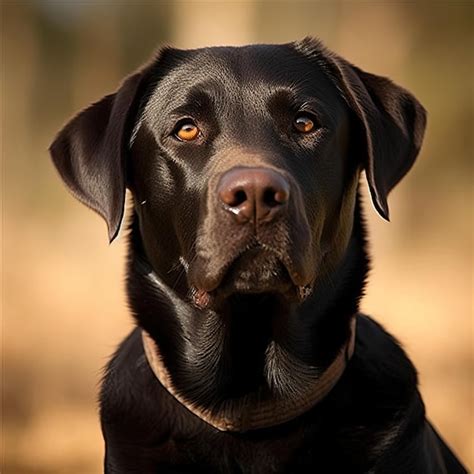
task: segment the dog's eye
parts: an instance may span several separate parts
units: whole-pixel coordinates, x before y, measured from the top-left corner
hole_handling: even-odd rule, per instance
[[[308,133],[312,131],[316,128],[316,124],[314,119],[309,114],[305,114],[301,113],[302,114],[297,115],[293,123],[293,125],[296,130],[297,131],[301,133]]]
[[[175,128],[173,133],[179,140],[184,141],[192,141],[198,138],[200,134],[200,130],[194,122],[190,119],[186,119],[186,120],[178,122],[177,126]]]

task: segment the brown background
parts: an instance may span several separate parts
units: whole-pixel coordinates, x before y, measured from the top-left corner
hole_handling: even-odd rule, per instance
[[[474,468],[472,423],[472,217],[473,105],[473,2],[378,3],[362,2],[247,2],[243,3],[155,2],[45,2],[2,2],[2,26],[3,298],[3,432],[6,473],[92,473],[101,472],[102,444],[95,401],[102,365],[133,325],[126,309],[123,288],[124,238],[108,247],[104,222],[69,196],[51,165],[46,150],[55,132],[70,115],[115,88],[122,77],[148,58],[156,47],[166,43],[181,47],[254,42],[285,42],[310,34],[321,37],[327,45],[367,71],[389,76],[412,91],[429,110],[429,124],[423,151],[414,169],[390,197],[392,224],[378,219],[367,200],[374,266],[363,307],[398,337],[417,366],[429,417],[469,467]]]

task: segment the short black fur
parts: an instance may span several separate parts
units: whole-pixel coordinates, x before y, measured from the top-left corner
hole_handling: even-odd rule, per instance
[[[50,149],[55,164],[72,193],[106,219],[111,240],[118,233],[127,186],[133,197],[127,265],[127,295],[137,327],[122,343],[106,368],[100,395],[101,423],[106,445],[105,466],[106,473],[222,473],[241,474],[294,473],[461,473],[466,472],[427,421],[418,388],[416,370],[398,343],[379,324],[358,311],[370,265],[359,188],[360,171],[365,170],[373,204],[382,217],[388,218],[387,194],[412,166],[420,148],[426,121],[424,109],[410,93],[384,78],[363,72],[312,39],[295,43],[189,50],[163,49],[150,63],[127,79],[120,89],[72,119],[60,133]],[[348,342],[352,318],[357,318],[355,351],[338,383],[320,403],[286,422],[240,432],[221,431],[196,416],[163,387],[149,365],[142,343],[142,329],[149,333],[157,345],[176,391],[190,405],[231,417],[241,409],[240,399],[252,393],[298,405],[304,387],[318,380]],[[199,131],[189,140],[178,133],[183,122]],[[300,117],[312,126],[302,132],[294,123]]]

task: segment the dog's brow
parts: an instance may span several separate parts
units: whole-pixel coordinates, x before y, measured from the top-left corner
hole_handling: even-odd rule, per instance
[[[268,102],[270,107],[276,107],[280,110],[285,109],[294,113],[301,112],[309,112],[316,116],[317,119],[330,126],[337,124],[337,118],[335,117],[332,109],[324,105],[323,101],[317,97],[311,96],[304,92],[300,92],[296,91],[292,88],[282,88],[274,92],[273,92]]]
[[[222,93],[217,85],[214,85],[207,83],[202,84],[198,84],[190,88],[177,103],[173,104],[173,109],[171,110],[171,114],[176,115],[191,113],[195,114],[210,113],[215,109],[216,103],[219,99],[219,97]]]

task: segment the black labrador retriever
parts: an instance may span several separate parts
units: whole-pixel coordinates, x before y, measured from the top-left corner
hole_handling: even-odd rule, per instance
[[[426,420],[415,369],[398,343],[378,323],[358,312],[369,265],[359,191],[359,173],[364,170],[376,211],[388,220],[387,195],[412,166],[419,151],[425,127],[425,110],[409,92],[385,78],[364,72],[323,47],[317,40],[308,39],[290,44],[207,48],[187,51],[165,48],[144,68],[127,78],[118,90],[81,112],[63,128],[50,148],[55,165],[72,193],[106,220],[110,241],[116,237],[123,219],[126,187],[132,192],[134,207],[130,227],[127,278],[128,299],[138,326],[120,346],[106,370],[100,397],[101,422],[106,444],[105,470],[109,473],[461,473],[466,471]]]

